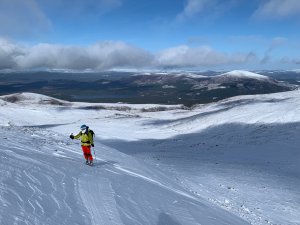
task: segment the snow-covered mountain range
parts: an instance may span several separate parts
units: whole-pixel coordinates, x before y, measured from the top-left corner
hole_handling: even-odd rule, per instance
[[[300,193],[299,189],[300,181],[300,90],[281,93],[235,97],[204,105],[188,110],[179,105],[155,105],[101,104],[70,102],[31,93],[14,94],[0,97],[0,129],[1,133],[0,152],[0,224],[54,224],[91,224],[98,225],[119,224],[196,225],[200,224],[229,225],[250,224],[263,225],[270,224],[295,225],[300,224]],[[78,132],[81,124],[87,124],[96,134],[94,154],[96,159],[94,167],[85,166],[79,143],[69,139],[69,134]]]
[[[291,78],[288,74],[283,74],[276,78],[246,71],[237,70],[224,73],[209,72],[205,73],[177,72],[119,72],[85,73],[75,73],[43,72],[0,74],[0,95],[17,93],[18,92],[31,92],[38,93],[70,101],[101,102],[120,102],[144,104],[183,104],[188,107],[198,104],[209,103],[235,96],[241,95],[274,93],[278,92],[295,90],[299,85],[298,77]]]

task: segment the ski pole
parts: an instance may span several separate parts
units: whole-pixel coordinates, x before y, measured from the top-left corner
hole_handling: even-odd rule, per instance
[[[71,141],[72,139],[71,139],[71,136],[74,136],[73,133],[71,133],[70,137],[69,137],[69,139],[68,138],[67,145],[71,145]],[[70,139],[71,139],[71,140]]]
[[[96,163],[96,159],[95,148],[93,146],[93,151],[95,159],[95,163]]]

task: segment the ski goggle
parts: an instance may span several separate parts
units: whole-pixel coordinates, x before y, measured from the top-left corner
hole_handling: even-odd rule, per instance
[[[82,128],[81,127],[81,131],[85,131],[86,129],[86,127]]]

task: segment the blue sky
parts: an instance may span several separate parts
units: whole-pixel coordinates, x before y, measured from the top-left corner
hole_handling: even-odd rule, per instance
[[[300,67],[300,4],[299,0],[159,0],[50,0],[0,0],[0,69],[29,69],[44,68],[57,69],[102,70],[122,68],[149,69],[197,69],[201,70],[214,69],[296,69]]]

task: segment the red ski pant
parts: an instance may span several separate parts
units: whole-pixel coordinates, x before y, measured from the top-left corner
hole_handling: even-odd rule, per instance
[[[91,152],[91,146],[82,146],[83,153],[86,160],[93,161],[93,158]]]

